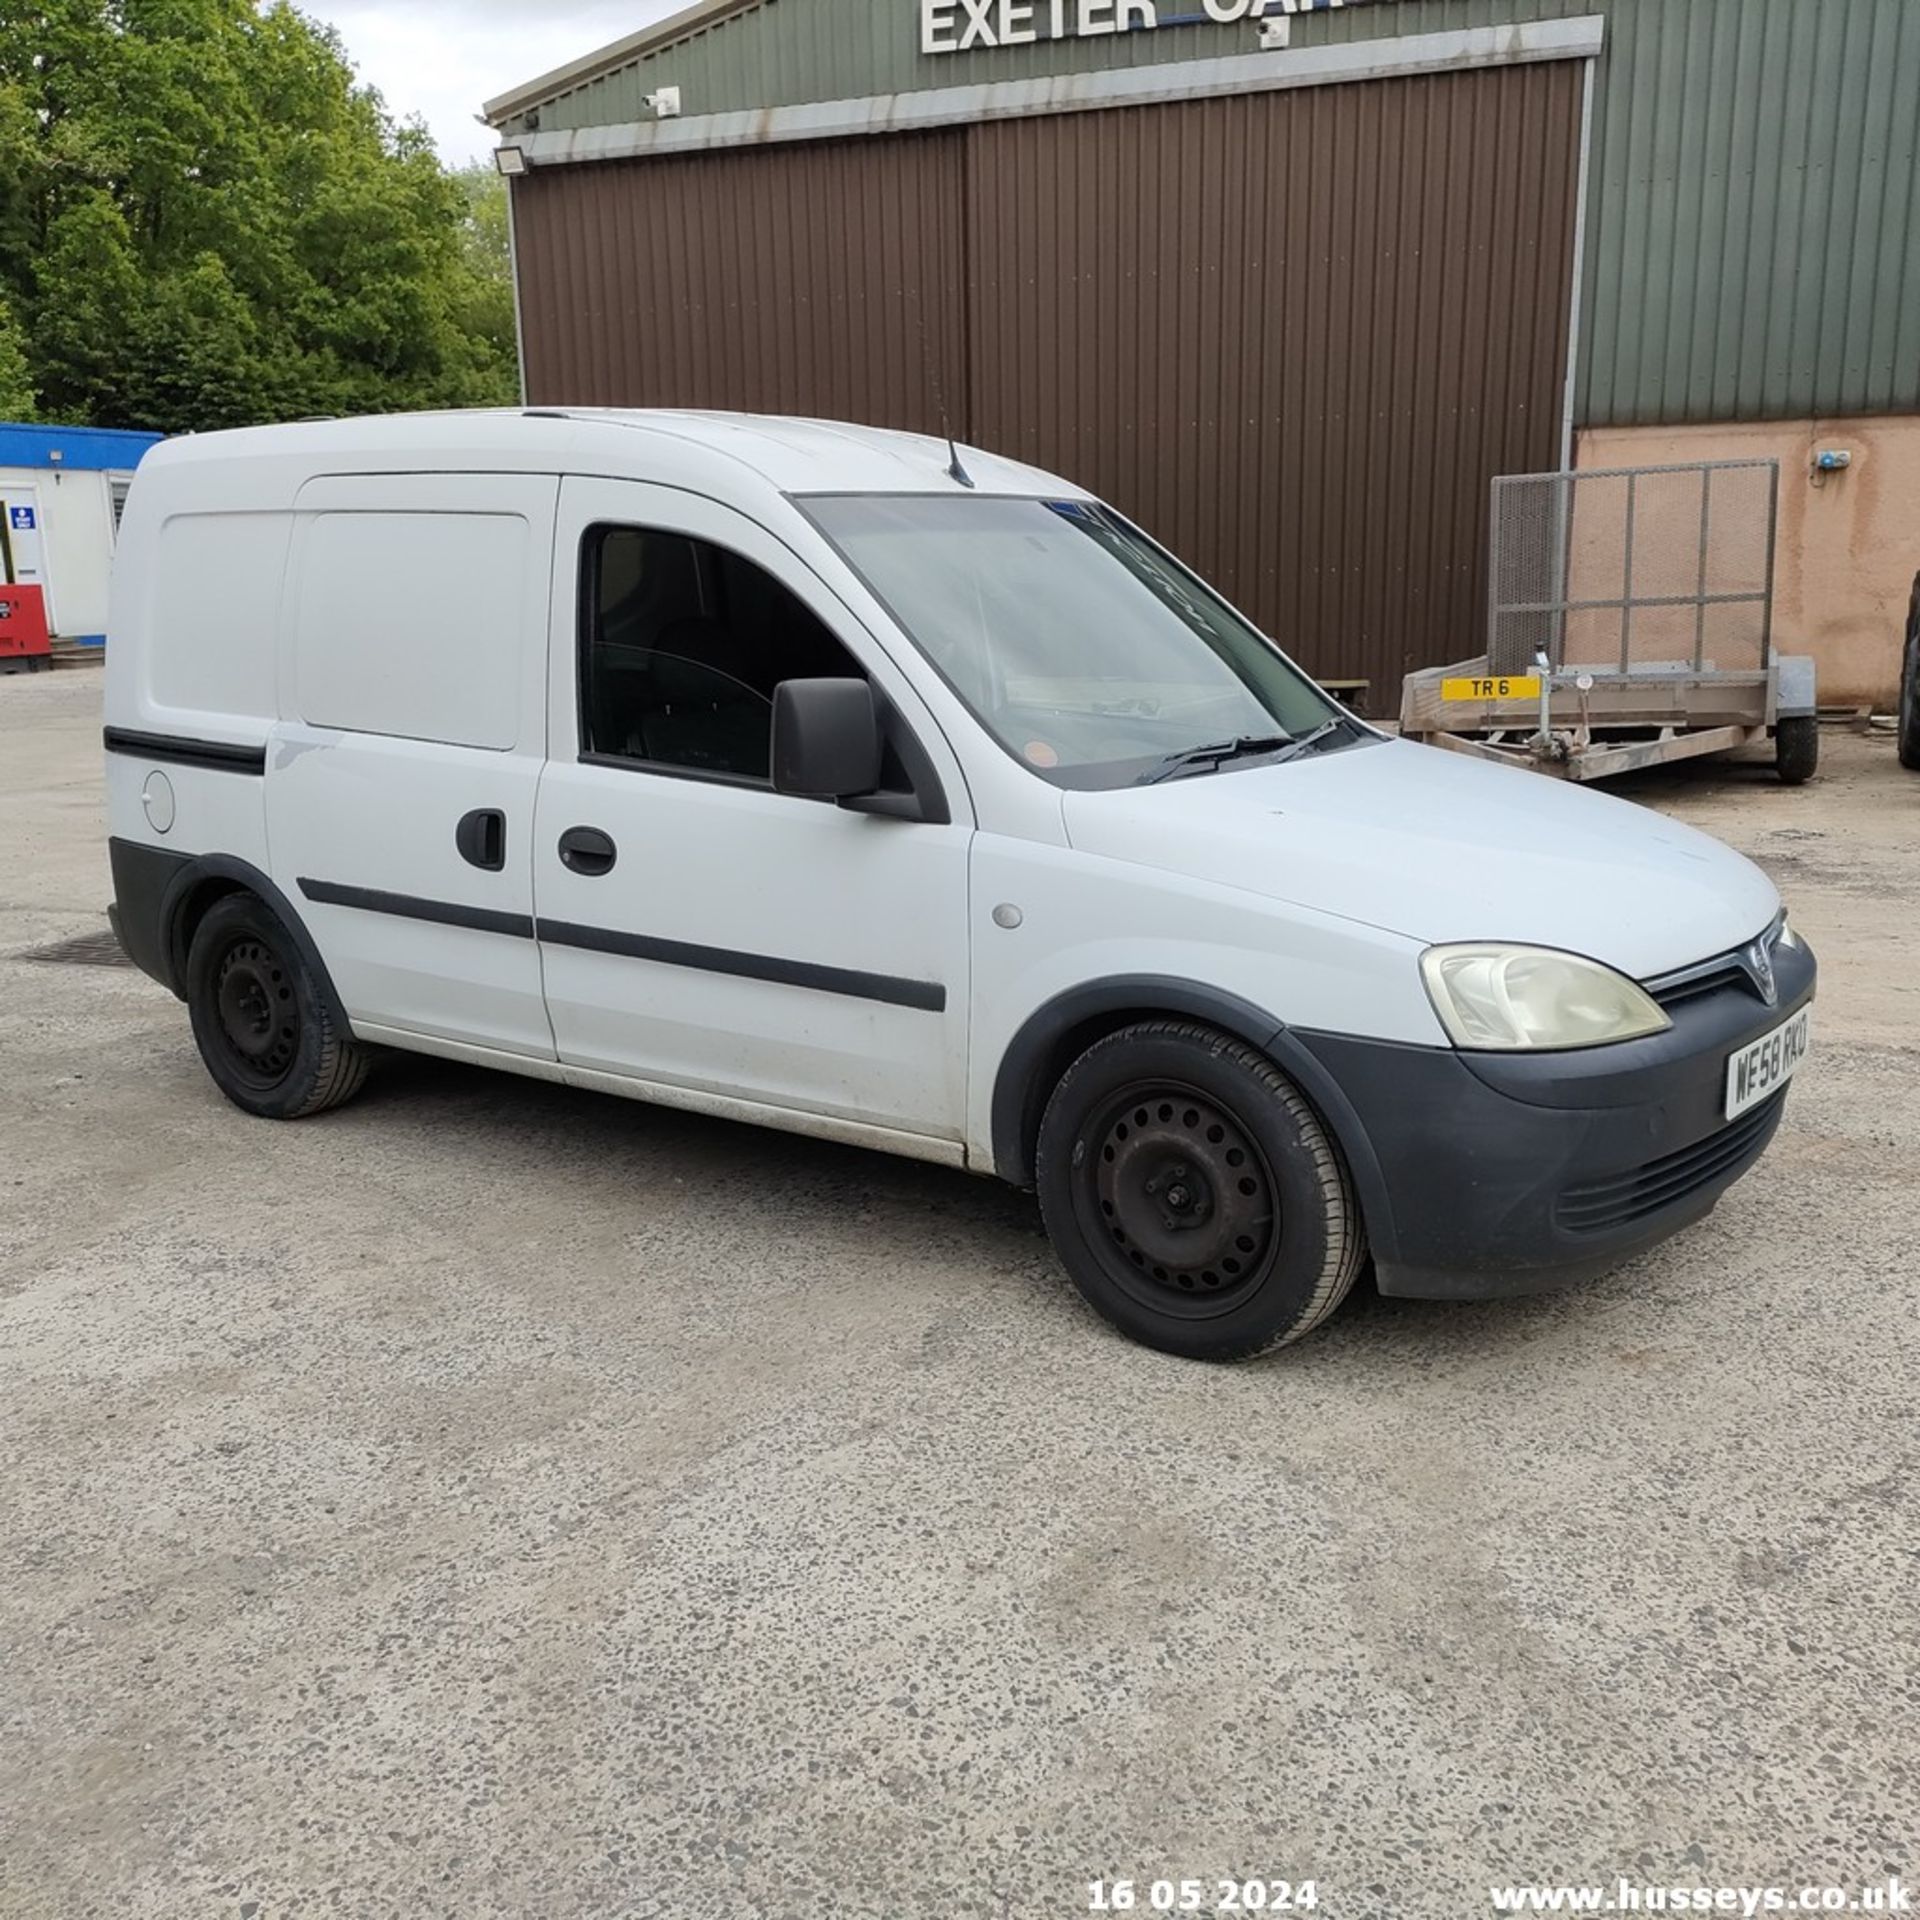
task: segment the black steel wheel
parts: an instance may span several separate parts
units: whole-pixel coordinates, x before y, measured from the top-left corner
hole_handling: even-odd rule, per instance
[[[331,1017],[314,978],[284,926],[256,896],[239,892],[217,900],[197,925],[187,956],[187,999],[195,1039],[211,1077],[230,1101],[256,1116],[278,1119],[303,1118],[343,1102],[361,1087],[369,1065],[365,1052]]]
[[[1104,1236],[1113,1279],[1152,1309],[1202,1319],[1228,1310],[1262,1281],[1279,1239],[1276,1182],[1263,1154],[1227,1108],[1190,1083],[1165,1082],[1121,1089],[1084,1131],[1090,1146],[1074,1191],[1079,1227],[1089,1238]]]
[[[1365,1257],[1362,1227],[1338,1154],[1299,1092],[1254,1048],[1184,1021],[1132,1025],[1096,1043],[1063,1077],[1043,1117],[1036,1171],[1044,1218],[1064,1265],[1092,1305],[1128,1335],[1162,1350],[1196,1358],[1234,1360],[1300,1338],[1332,1311],[1351,1286]]]
[[[229,1071],[264,1090],[280,1086],[297,1057],[301,1014],[286,962],[258,939],[243,934],[227,945],[217,960],[215,986],[217,1013],[215,1032]]]

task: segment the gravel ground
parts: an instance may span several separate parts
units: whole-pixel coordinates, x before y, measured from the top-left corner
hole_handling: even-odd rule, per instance
[[[1789,1884],[1920,1874],[1914,1268],[1920,1064],[1920,794],[1883,737],[1828,736],[1826,775],[1790,792],[1760,769],[1698,768],[1640,779],[1633,792],[1746,848],[1779,878],[1826,968],[1813,1048],[1773,1153],[1708,1222],[1609,1279],[1552,1299],[1453,1308],[1358,1297],[1306,1346],[1237,1371],[1176,1364],[1106,1333],[1054,1268],[1029,1200],[960,1175],[434,1063],[397,1064],[351,1109],[292,1129],[246,1121],[213,1093],[176,1002],[132,971],[30,963],[22,949],[99,927],[106,893],[95,675],[0,682],[0,1914],[599,1916],[1073,1916],[1096,1875],[1313,1878],[1326,1920],[1481,1916],[1495,1882]]]

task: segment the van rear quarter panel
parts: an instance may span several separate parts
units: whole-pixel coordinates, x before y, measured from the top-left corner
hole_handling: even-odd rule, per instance
[[[106,665],[105,718],[108,728],[225,745],[263,746],[275,717],[275,634],[292,524],[291,505],[298,469],[290,462],[215,463],[181,459],[162,446],[144,462],[129,496],[115,560]],[[119,838],[185,855],[224,853],[263,869],[268,865],[263,784],[258,776],[118,753],[107,756],[109,830]],[[150,782],[157,800],[171,800],[171,812],[145,804]]]
[[[107,788],[110,831],[113,837],[180,855],[226,854],[266,873],[269,867],[263,780],[255,775],[163,763],[126,752],[107,756]],[[167,817],[158,811],[150,817],[144,796],[150,782],[165,784],[158,790],[171,800],[172,824],[163,832],[153,821]]]
[[[209,728],[265,729],[276,716],[274,631],[293,523],[287,512],[235,513],[171,514],[159,529],[149,594],[154,640],[147,650],[144,695],[145,730],[205,737]]]
[[[276,626],[289,549],[295,495],[309,464],[290,457],[213,459],[178,442],[158,446],[143,463],[130,490],[115,558],[109,627],[105,718],[110,726],[259,746],[276,712],[273,672]]]

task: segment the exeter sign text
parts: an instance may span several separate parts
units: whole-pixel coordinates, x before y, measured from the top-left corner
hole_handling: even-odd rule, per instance
[[[1158,26],[1156,0],[920,0],[921,50],[930,55],[1026,44],[1040,40],[1098,36]],[[1207,17],[1220,24],[1312,10],[1312,0],[1201,0]]]

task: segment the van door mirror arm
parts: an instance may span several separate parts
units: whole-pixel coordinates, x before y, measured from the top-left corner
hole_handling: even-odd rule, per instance
[[[880,690],[865,680],[823,678],[779,683],[774,690],[771,750],[773,783],[778,792],[831,801],[844,810],[928,824],[950,824],[951,812],[936,770],[914,732]],[[881,786],[890,771],[894,785]]]
[[[889,748],[907,782],[907,791],[886,790],[841,801],[849,810],[934,825],[951,825],[952,815],[940,777],[913,727],[884,693],[875,687],[875,701],[885,746]]]
[[[918,793],[877,791],[863,795],[841,797],[836,803],[841,809],[851,812],[925,823],[929,817]]]

